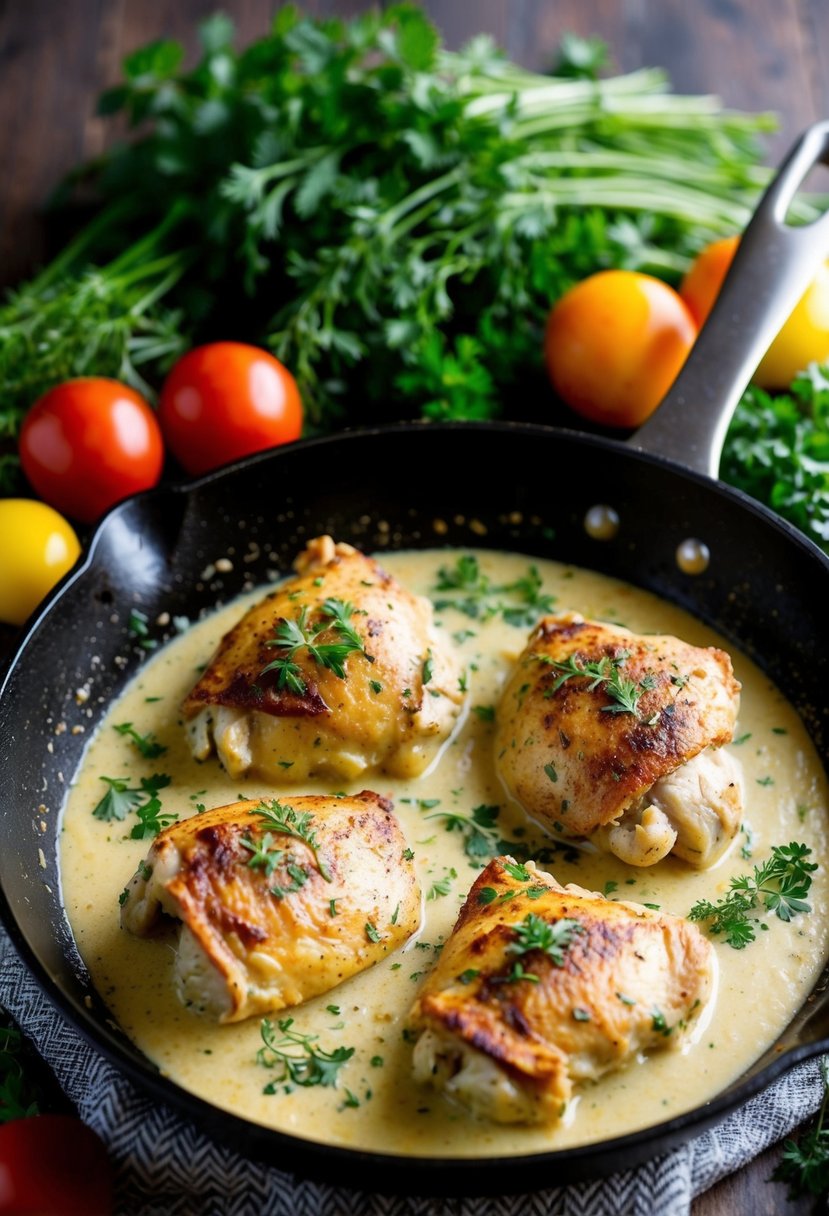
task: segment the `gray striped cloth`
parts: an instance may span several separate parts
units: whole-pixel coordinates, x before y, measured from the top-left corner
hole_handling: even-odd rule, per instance
[[[669,1154],[611,1178],[524,1195],[485,1199],[401,1198],[335,1187],[320,1179],[303,1179],[261,1163],[251,1162],[206,1137],[194,1125],[143,1095],[66,1023],[42,993],[0,929],[0,1004],[12,1014],[50,1066],[82,1118],[106,1143],[117,1176],[117,1216],[686,1216],[693,1198],[788,1133],[818,1108],[822,1090],[818,1061],[804,1063],[710,1131]]]

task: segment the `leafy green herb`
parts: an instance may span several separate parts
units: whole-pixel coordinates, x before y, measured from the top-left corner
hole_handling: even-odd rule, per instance
[[[793,1199],[804,1195],[819,1196],[829,1189],[829,1129],[825,1125],[827,1110],[829,1106],[829,1058],[823,1056],[820,1065],[824,1088],[823,1098],[815,1125],[797,1141],[789,1139],[785,1141],[781,1158],[772,1175],[773,1180],[789,1183],[788,1198]]]
[[[241,838],[239,842],[242,847],[249,851],[251,855],[247,862],[248,868],[262,868],[267,878],[271,876],[284,855],[284,851],[275,845],[273,835],[268,831],[259,841],[253,841],[248,838]]]
[[[588,1010],[578,1007],[574,1007],[572,1012],[573,1020],[580,1022],[587,1022],[591,1020],[591,1016]]]
[[[494,722],[495,718],[495,707],[491,705],[478,705],[472,707],[474,712],[481,721],[486,722]]]
[[[276,1093],[279,1087],[286,1083],[303,1087],[336,1087],[339,1070],[354,1054],[355,1048],[338,1047],[330,1053],[318,1046],[318,1036],[302,1034],[293,1029],[294,1018],[277,1020],[276,1026],[270,1019],[262,1019],[261,1034],[264,1046],[257,1051],[257,1063],[265,1068],[278,1071],[279,1075],[267,1084],[262,1092],[268,1094]]]
[[[826,551],[829,546],[829,364],[813,364],[794,380],[787,393],[773,397],[759,388],[749,387],[739,404],[729,429],[723,453],[721,472],[723,479],[765,503],[798,527]]]
[[[167,362],[186,345],[218,330],[221,316],[260,316],[258,334],[297,374],[311,424],[317,429],[344,417],[365,422],[396,410],[400,417],[472,418],[490,416],[537,361],[538,333],[551,301],[597,267],[622,266],[676,277],[706,240],[741,230],[766,179],[752,137],[768,120],[724,112],[709,98],[674,96],[657,70],[592,80],[601,56],[597,43],[567,40],[559,76],[535,76],[511,64],[483,37],[456,54],[442,49],[437,33],[418,6],[392,5],[343,21],[304,19],[286,5],[264,38],[237,52],[232,23],[218,14],[202,24],[200,62],[185,68],[182,46],[165,40],[139,49],[125,59],[123,79],[100,98],[99,112],[114,116],[137,135],[74,174],[64,193],[80,187],[98,211],[77,244],[10,299],[0,314],[0,431],[12,435],[31,400],[66,376],[91,374],[159,380]],[[108,263],[113,246],[125,251]]]
[[[450,868],[441,880],[435,881],[430,887],[426,896],[427,901],[432,901],[448,895],[451,889],[453,881],[457,878],[457,873],[454,868]]]
[[[564,965],[564,952],[570,946],[575,935],[584,932],[584,927],[579,921],[569,918],[564,918],[551,923],[530,912],[514,930],[516,940],[507,947],[509,952],[522,954],[535,950],[540,950],[547,954],[556,966],[560,967]]]
[[[487,905],[493,902],[497,897],[497,891],[491,887],[486,886],[479,889],[477,896],[478,902],[483,905]]]
[[[819,867],[805,859],[813,852],[806,844],[793,842],[785,846],[772,846],[770,858],[760,866],[754,866],[753,875],[731,877],[729,893],[715,903],[704,900],[698,901],[690,910],[688,918],[693,921],[707,921],[709,932],[716,935],[723,933],[727,943],[738,950],[755,940],[756,919],[748,915],[761,907],[787,922],[797,915],[812,910],[805,898],[812,882],[811,874]]]
[[[294,660],[300,650],[305,649],[311,658],[321,666],[332,671],[341,679],[345,679],[345,662],[348,656],[355,652],[366,654],[362,640],[350,624],[350,618],[357,610],[349,603],[330,598],[325,600],[318,612],[319,619],[314,626],[309,623],[307,606],[302,608],[296,620],[282,619],[274,628],[274,635],[264,645],[284,652],[265,666],[259,673],[259,678],[272,671],[277,671],[277,686],[302,696],[308,689],[300,667]],[[329,631],[337,636],[337,641],[322,642],[318,640]]]
[[[598,660],[587,660],[574,653],[562,662],[545,655],[535,655],[537,659],[560,673],[550,687],[545,690],[544,696],[548,698],[553,696],[565,682],[575,677],[588,678],[587,692],[601,688],[613,703],[601,707],[601,711],[614,714],[629,713],[641,720],[638,708],[642,692],[654,687],[653,679],[647,675],[639,682],[626,677],[622,670],[630,652],[623,651],[613,657],[603,656]]]
[[[314,816],[311,812],[298,813],[291,807],[282,804],[275,799],[268,803],[263,801],[250,810],[250,814],[258,816],[282,834],[303,841],[311,851],[320,874],[325,881],[332,882],[332,876],[319,854],[319,845],[313,828]]]
[[[665,1037],[669,1037],[673,1033],[674,1027],[668,1025],[663,1014],[659,1009],[654,1007],[651,1011],[652,1025],[652,1029]]]
[[[492,983],[514,983],[522,981],[528,981],[536,984],[540,982],[540,978],[535,974],[524,970],[523,964],[519,960],[515,960],[510,971],[505,976],[494,976],[490,979]]]
[[[426,816],[427,820],[442,818],[446,831],[460,831],[465,835],[464,852],[470,860],[479,864],[484,860],[499,854],[501,841],[495,824],[500,811],[500,806],[483,804],[474,808],[469,815],[456,811],[439,811]]]
[[[139,787],[129,787],[129,778],[99,778],[109,787],[106,793],[92,811],[93,816],[107,822],[116,821],[123,821],[132,810],[145,811],[144,817],[149,824],[154,820],[156,812],[160,810],[159,791],[171,784],[171,778],[165,774],[155,774],[150,777],[141,778]],[[156,831],[143,831],[135,838],[141,838],[145,835],[156,835]],[[166,817],[171,822],[176,816]]]
[[[36,1090],[24,1069],[23,1048],[24,1044],[22,1033],[12,1026],[0,1026],[0,1125],[17,1119],[30,1117],[40,1113]]]
[[[143,792],[148,795],[148,800],[134,808],[139,822],[131,828],[130,839],[145,839],[154,837],[179,818],[177,814],[163,811],[158,791],[168,786],[171,781],[169,776],[162,774],[156,774],[149,778],[141,778],[141,785]]]
[[[371,921],[367,921],[364,927],[367,938],[373,943],[377,943],[382,939],[376,927]]]
[[[529,882],[531,878],[530,873],[523,864],[504,861],[503,865],[508,874],[517,881],[525,882]]]
[[[130,612],[127,623],[127,628],[130,635],[137,640],[140,647],[146,650],[152,650],[157,646],[157,642],[150,635],[147,614],[138,609],[133,608]]]
[[[480,971],[472,968],[468,968],[457,977],[460,983],[467,985],[473,982],[473,980],[479,976]]]
[[[433,677],[433,665],[434,667],[431,651],[429,651],[423,664],[422,669],[422,684],[425,686],[429,684]]]
[[[165,753],[168,749],[157,740],[154,732],[148,732],[144,735],[140,735],[133,727],[132,723],[126,722],[112,727],[119,735],[129,737],[143,757],[149,759],[154,759]]]

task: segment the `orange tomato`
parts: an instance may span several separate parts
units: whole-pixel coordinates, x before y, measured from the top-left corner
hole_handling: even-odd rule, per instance
[[[697,330],[690,312],[677,293],[663,282],[642,273],[612,269],[591,276],[568,291],[553,308],[546,323],[545,354],[548,372],[556,392],[574,411],[591,420],[612,427],[626,428],[638,426],[657,408],[676,377],[696,337]]]
[[[829,358],[829,262],[824,262],[819,268],[815,278],[794,309],[758,366],[752,378],[760,387],[770,390],[787,388],[795,377],[811,362],[826,362]],[[736,236],[712,243],[698,255],[680,288],[680,293],[700,326],[706,319],[716,299],[739,242]]]

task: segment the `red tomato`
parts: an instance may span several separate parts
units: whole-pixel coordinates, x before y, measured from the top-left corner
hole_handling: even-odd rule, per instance
[[[24,421],[20,437],[20,458],[25,475],[39,496],[62,513],[85,522],[94,522],[111,506],[132,494],[156,485],[160,477],[163,463],[163,443],[156,417],[146,401],[133,389],[114,380],[102,378],[80,378],[62,383],[46,393],[34,404]]]
[[[822,363],[829,360],[829,261],[819,265],[814,279],[771,344],[752,377],[754,383],[767,390],[787,389],[794,378],[812,362]],[[699,254],[681,285],[680,293],[701,326],[714,304],[739,243],[737,236],[712,243]]]
[[[657,408],[679,372],[695,339],[697,331],[690,313],[675,291],[658,279],[634,271],[614,270],[594,274],[565,293],[552,310],[547,321],[545,352],[548,371],[556,392],[576,413],[609,427],[637,427]]]
[[[60,1115],[42,1115],[11,1122],[0,1126],[0,1216],[110,1216],[113,1210],[113,1192],[112,1171],[105,1147],[98,1137],[77,1118]]]
[[[174,366],[162,389],[159,408],[159,418],[167,445],[190,474],[200,474],[255,452],[295,440],[300,436],[303,418],[302,404],[296,382],[288,370],[269,353],[259,348],[235,342],[218,342],[193,349]]]

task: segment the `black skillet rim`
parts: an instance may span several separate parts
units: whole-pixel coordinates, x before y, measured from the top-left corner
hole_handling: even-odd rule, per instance
[[[706,1104],[624,1136],[586,1145],[521,1156],[477,1158],[410,1157],[341,1147],[288,1134],[241,1118],[195,1096],[159,1074],[149,1060],[145,1066],[124,1052],[119,1034],[104,1032],[58,987],[33,953],[3,891],[0,887],[0,918],[23,961],[58,1012],[132,1082],[220,1141],[228,1141],[240,1151],[284,1170],[312,1176],[321,1164],[325,1166],[325,1180],[363,1189],[370,1178],[372,1191],[425,1196],[486,1195],[518,1192],[628,1169],[668,1150],[709,1128],[802,1061],[829,1050],[829,1036],[784,1049],[761,1070],[729,1086]],[[796,528],[745,493],[656,455],[639,451],[616,439],[536,424],[491,421],[455,423],[399,423],[304,440],[285,448],[264,452],[215,470],[196,480],[158,487],[117,505],[99,522],[79,565],[69,572],[25,625],[23,635],[0,683],[0,704],[17,667],[25,661],[27,646],[58,602],[94,566],[100,541],[111,521],[129,505],[188,494],[247,468],[290,456],[292,450],[355,443],[365,437],[404,434],[430,429],[472,432],[520,432],[550,442],[559,437],[659,468],[730,499],[829,571],[829,557]]]

